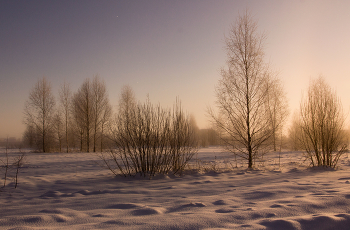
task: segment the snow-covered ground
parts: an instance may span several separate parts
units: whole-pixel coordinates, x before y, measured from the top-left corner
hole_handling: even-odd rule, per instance
[[[183,176],[157,176],[152,179],[115,177],[106,169],[99,167],[100,160],[95,153],[52,153],[48,154],[36,153],[28,153],[25,166],[20,170],[18,189],[14,189],[12,180],[0,193],[0,229],[285,229],[350,229],[350,166],[347,154],[342,158],[337,170],[323,169],[309,169],[300,152],[282,152],[280,168],[278,154],[268,154],[265,162],[256,162],[260,170],[246,171],[246,162],[237,161],[237,167],[232,155],[217,147],[199,149],[198,160],[192,161],[192,170],[188,170]],[[201,166],[198,172],[198,162]]]

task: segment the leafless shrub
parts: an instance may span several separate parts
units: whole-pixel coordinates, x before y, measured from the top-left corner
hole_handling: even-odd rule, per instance
[[[175,103],[173,110],[164,109],[159,105],[153,106],[148,99],[144,104],[140,103],[136,103],[132,92],[130,88],[126,87],[123,91],[118,113],[116,117],[114,125],[111,130],[111,137],[115,145],[115,149],[101,155],[107,167],[116,175],[120,173],[125,176],[138,174],[151,177],[157,174],[165,174],[171,172],[181,174],[187,164],[197,150],[197,146],[194,137],[194,130],[191,125],[190,118],[182,111],[180,102]]]
[[[346,138],[346,134],[344,130],[344,125],[345,119],[343,114],[342,105],[336,94],[325,81],[321,76],[319,78],[311,82],[308,91],[308,95],[301,103],[300,108],[301,142],[303,147],[306,151],[307,157],[310,161],[312,166],[324,166],[335,167],[339,159],[344,153],[347,147]]]

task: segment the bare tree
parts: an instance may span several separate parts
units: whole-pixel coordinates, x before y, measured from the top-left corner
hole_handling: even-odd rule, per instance
[[[135,129],[134,127],[135,123],[133,119],[135,115],[135,111],[137,106],[137,102],[133,91],[131,87],[127,85],[123,86],[120,99],[119,100],[117,113],[114,119],[114,125],[110,131],[113,140],[114,139],[119,138],[115,136],[119,133],[125,133],[130,132],[127,130],[131,130]],[[118,132],[114,132],[116,131],[116,125],[118,128]]]
[[[82,112],[80,108],[80,98],[79,100],[80,95],[77,93],[75,93],[73,98],[72,109],[74,129],[73,129],[75,134],[79,137],[80,143],[80,150],[82,153],[83,149],[84,133],[85,127],[84,118],[81,112]]]
[[[102,130],[104,125],[108,119],[111,113],[110,109],[111,109],[108,96],[107,93],[106,87],[104,82],[96,75],[93,79],[92,82],[91,92],[92,96],[92,112],[93,134],[93,152],[96,152],[96,149],[98,138],[102,138]],[[102,149],[102,144],[101,147]]]
[[[289,114],[288,103],[283,86],[279,78],[273,77],[275,78],[269,77],[266,82],[266,88],[268,92],[267,101],[268,110],[268,114],[271,124],[270,124],[272,132],[272,140],[273,150],[276,151],[278,137],[282,138],[283,127]]]
[[[81,152],[83,148],[83,140],[85,140],[86,144],[86,151],[89,152],[90,150],[90,146],[91,132],[93,128],[93,96],[91,90],[91,84],[90,79],[86,79],[85,81],[79,89],[77,93],[75,93],[73,98],[74,110],[74,117],[77,124],[81,142]],[[83,135],[85,135],[85,139],[84,139]]]
[[[292,119],[292,122],[288,130],[288,140],[290,148],[295,151],[303,149],[300,141],[301,130],[300,117],[298,112],[294,112]]]
[[[37,145],[39,142],[38,138],[39,140],[38,131],[37,133],[35,126],[34,128],[34,124],[27,124],[26,128],[23,134],[23,142],[28,146],[31,148],[38,147]]]
[[[68,127],[70,122],[71,116],[71,107],[72,93],[69,86],[65,81],[59,92],[59,99],[63,114],[64,120],[63,118],[64,128],[65,137],[66,147],[66,151],[68,154],[69,150],[69,127]]]
[[[52,134],[54,112],[55,102],[54,96],[52,94],[51,86],[44,76],[44,79],[39,80],[29,95],[29,99],[26,101],[25,106],[24,113],[25,119],[25,123],[28,127],[32,127],[37,132],[40,137],[41,145],[41,149],[43,152],[47,152],[51,146],[50,146],[53,133]]]
[[[92,147],[93,152],[96,152],[99,143],[101,143],[101,149],[103,146],[103,133],[108,120],[111,116],[111,109],[105,83],[96,75],[92,81],[87,78],[73,98],[73,110],[74,118],[80,138],[81,146],[81,151],[83,147],[83,141],[85,141],[87,152],[89,152],[91,147]]]
[[[307,151],[307,156],[310,160],[312,166],[324,166],[335,167],[341,155],[345,152],[347,147],[346,138],[346,134],[344,130],[344,125],[345,119],[343,114],[342,105],[336,94],[325,81],[321,76],[315,80],[312,81],[309,87],[307,97],[302,102],[300,106],[301,140],[303,147]]]
[[[121,94],[121,98],[119,99],[118,112],[118,118],[125,129],[129,129],[133,128],[131,126],[132,124],[130,119],[133,114],[135,109],[136,109],[137,102],[133,91],[130,86],[127,85],[123,87]]]
[[[238,18],[236,24],[232,25],[229,35],[226,39],[226,48],[228,59],[228,69],[221,69],[221,75],[222,77],[216,89],[217,105],[219,114],[215,114],[212,109],[209,109],[209,114],[217,128],[223,141],[231,152],[237,153],[242,157],[248,160],[248,168],[253,168],[253,159],[257,158],[262,152],[262,148],[267,142],[272,135],[270,118],[268,115],[269,110],[267,108],[266,103],[269,91],[264,86],[270,73],[267,64],[263,61],[264,55],[263,44],[265,36],[257,32],[257,24],[247,12]]]
[[[102,152],[104,148],[105,132],[106,126],[108,127],[111,121],[112,115],[112,106],[108,103],[104,109],[103,111],[101,123],[101,150]]]
[[[59,152],[62,152],[62,144],[64,136],[63,127],[62,129],[63,123],[62,115],[60,111],[61,110],[57,110],[54,116],[54,120],[53,125],[57,142],[59,150]]]
[[[189,117],[190,126],[192,127],[191,129],[193,130],[193,134],[194,136],[193,137],[195,141],[196,145],[200,146],[200,140],[199,127],[198,127],[196,119],[194,115],[192,113]]]

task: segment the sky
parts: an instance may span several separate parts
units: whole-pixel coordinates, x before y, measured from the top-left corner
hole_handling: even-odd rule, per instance
[[[95,1],[37,1],[0,0],[0,137],[20,137],[24,131],[23,114],[24,104],[36,82],[44,77],[50,82],[55,96],[64,82],[69,84],[74,93],[85,80],[97,74],[105,81],[112,106],[116,108],[122,87],[127,84],[133,89],[138,100],[144,101],[148,95],[152,103],[159,103],[165,107],[171,107],[177,98],[181,100],[184,110],[195,117],[199,128],[211,127],[206,112],[208,106],[215,107],[215,88],[220,78],[220,69],[226,65],[226,59],[224,38],[239,15],[248,10],[257,22],[259,31],[266,33],[265,48],[265,57],[271,68],[276,71],[284,86],[291,110],[291,114],[298,109],[302,95],[306,92],[310,79],[323,75],[329,85],[336,90],[343,104],[344,110],[348,115],[350,106],[350,1],[310,1],[306,0],[294,1],[270,1],[186,0],[164,1],[105,0]]]

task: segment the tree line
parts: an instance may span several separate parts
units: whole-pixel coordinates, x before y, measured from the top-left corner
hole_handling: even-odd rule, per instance
[[[96,75],[92,79],[86,79],[76,92],[73,92],[70,87],[66,82],[59,88],[58,97],[55,97],[50,82],[44,77],[35,84],[29,95],[24,108],[24,121],[26,128],[22,138],[25,145],[41,152],[49,152],[56,151],[61,152],[80,151],[93,152],[102,151],[111,147],[114,142],[112,139],[116,128],[124,118],[122,116],[120,111],[126,108],[134,108],[138,103],[132,90],[129,86],[124,86],[122,89],[119,102],[116,107],[118,111],[113,111],[108,95],[105,83],[100,77]],[[200,130],[197,125],[194,116],[188,116],[188,121],[193,129],[193,135],[196,145],[203,146],[216,145],[220,142],[216,131],[212,128]]]
[[[114,114],[108,98],[105,83],[96,75],[92,80],[86,79],[79,89],[73,94],[66,83],[59,90],[59,101],[57,106],[49,82],[44,78],[39,80],[30,93],[29,98],[26,102],[24,111],[27,128],[24,134],[25,141],[31,146],[42,152],[57,151],[76,151],[77,147],[82,151],[89,152],[97,152],[108,168],[115,174],[120,173],[124,175],[134,175],[138,174],[151,177],[158,173],[181,173],[196,152],[198,147],[197,135],[198,131],[194,118],[183,111],[180,100],[176,100],[171,110],[151,103],[148,98],[144,103],[137,101],[131,88],[126,85],[122,90],[117,110]]]
[[[265,34],[258,32],[257,23],[247,12],[237,18],[225,39],[225,45],[227,57],[226,67],[221,68],[221,77],[215,89],[216,95],[216,109],[210,107],[207,112],[211,120],[212,128],[208,130],[199,130],[195,123],[195,119],[182,111],[181,103],[175,102],[172,111],[153,104],[148,100],[144,103],[137,102],[130,87],[123,87],[116,114],[112,112],[105,84],[97,75],[91,80],[87,78],[74,95],[66,83],[61,87],[57,105],[47,78],[40,79],[31,92],[24,108],[26,129],[23,139],[31,146],[35,147],[40,151],[47,152],[56,149],[67,151],[78,148],[82,151],[102,151],[107,145],[116,147],[109,152],[109,156],[101,155],[110,168],[111,160],[124,175],[140,172],[152,175],[158,172],[181,171],[196,150],[199,145],[221,144],[236,156],[246,159],[248,168],[253,168],[255,160],[261,158],[269,151],[280,151],[283,145],[285,124],[289,115],[288,101],[281,81],[277,75],[264,60],[264,48]],[[335,167],[340,157],[347,149],[347,135],[344,129],[345,121],[341,103],[335,92],[329,86],[321,76],[311,82],[307,94],[300,103],[300,111],[295,114],[288,132],[290,148],[304,150],[311,166],[324,166]]]
[[[59,91],[59,96],[57,101],[53,94],[51,85],[45,77],[38,81],[30,93],[28,99],[25,103],[24,114],[24,121],[26,125],[26,129],[23,136],[24,141],[31,147],[43,152],[60,151],[70,152],[70,148],[88,152],[92,151],[95,152],[102,149],[105,142],[106,130],[106,126],[112,116],[112,108],[110,104],[105,84],[98,76],[94,76],[93,79],[86,79],[77,91],[74,94],[67,83],[63,84]]]

